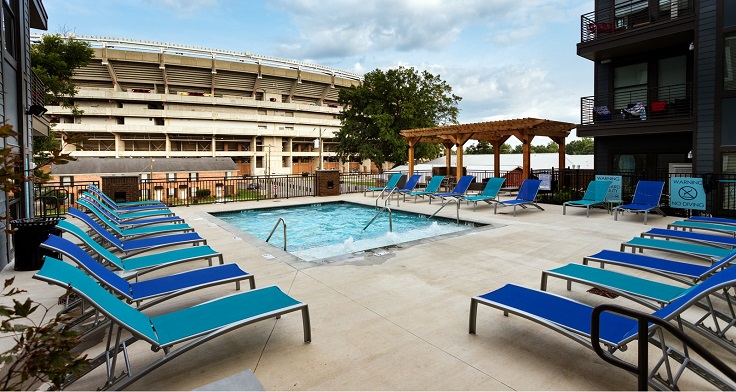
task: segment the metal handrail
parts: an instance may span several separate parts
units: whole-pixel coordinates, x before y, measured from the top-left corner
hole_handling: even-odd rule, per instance
[[[660,328],[664,329],[682,342],[686,349],[689,348],[701,357],[724,375],[736,382],[736,372],[716,356],[678,328],[661,318],[635,310],[612,304],[603,304],[594,308],[591,317],[591,345],[596,354],[607,362],[638,375],[638,390],[647,390],[649,383],[649,373],[648,364],[649,360],[648,343],[650,334],[649,323],[655,324]],[[617,313],[637,320],[638,328],[638,365],[627,362],[613,356],[601,347],[600,338],[601,314],[605,312]],[[670,380],[663,380],[672,385],[660,385],[657,387],[665,387],[673,389],[677,389],[676,383],[683,369],[673,374],[665,358],[659,360],[658,365],[666,365]],[[688,358],[682,358],[682,367],[695,367],[695,371],[710,372]],[[708,381],[721,389],[731,389],[734,387],[719,378],[715,378]],[[664,346],[664,340],[658,342]],[[664,353],[666,347],[661,347]]]
[[[430,216],[427,218],[429,219],[433,218],[436,214],[440,212],[444,207],[451,203],[455,203],[456,205],[456,223],[460,223],[459,215],[460,203],[460,198],[450,197],[444,202],[442,204],[438,210],[436,211]]]
[[[283,223],[283,232],[284,236],[283,243],[283,248],[285,252],[287,249],[287,226],[285,221],[281,216],[277,221],[267,238],[265,242],[268,242],[274,233],[279,224],[279,223]]]
[[[381,213],[387,210],[389,214],[389,231],[392,232],[392,211],[389,206],[385,206],[379,210],[374,216],[371,220],[362,230],[366,230],[376,219]]]

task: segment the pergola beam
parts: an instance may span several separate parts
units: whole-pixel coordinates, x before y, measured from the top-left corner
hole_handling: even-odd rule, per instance
[[[436,127],[404,130],[400,132],[410,144],[410,173],[413,172],[413,146],[420,142],[440,143],[444,145],[447,153],[446,158],[447,173],[450,174],[451,162],[451,150],[453,146],[457,147],[457,169],[456,174],[458,178],[462,175],[462,146],[470,139],[490,142],[494,147],[494,172],[496,176],[500,176],[500,146],[513,136],[522,142],[524,155],[523,160],[523,171],[525,180],[530,174],[530,152],[531,141],[537,136],[548,137],[560,145],[560,169],[564,167],[564,142],[571,130],[576,128],[575,124],[542,119],[528,118],[505,120],[477,123],[452,125]]]

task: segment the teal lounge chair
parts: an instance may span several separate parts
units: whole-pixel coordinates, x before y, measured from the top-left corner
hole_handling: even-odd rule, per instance
[[[404,196],[404,202],[407,196],[414,196],[414,201],[416,204],[417,197],[421,197],[428,196],[434,194],[438,192],[443,180],[444,180],[445,176],[441,175],[433,176],[430,181],[427,185],[424,190],[407,192],[403,194]],[[430,203],[431,205],[431,198],[429,198]]]
[[[68,233],[84,241],[96,241],[110,250],[122,252],[127,257],[140,253],[171,246],[177,246],[185,244],[198,245],[207,245],[207,241],[195,232],[180,233],[146,237],[138,239],[121,240],[95,222],[93,219],[83,220],[97,236],[96,240],[94,239],[81,228],[63,219],[57,223],[56,228]]]
[[[452,191],[448,192],[440,192],[429,195],[430,198],[438,198],[442,199],[449,198],[459,199],[460,197],[464,196],[474,179],[474,176],[470,175],[466,175],[459,178]]]
[[[632,253],[638,251],[640,252],[646,249],[654,250],[679,254],[705,259],[710,261],[724,257],[730,254],[731,250],[725,248],[674,241],[650,238],[635,237],[630,240],[622,243],[620,251],[624,252],[627,248],[631,248]]]
[[[720,217],[700,216],[692,216],[684,220],[689,221],[708,223],[713,223],[725,225],[736,226],[736,219],[724,218]]]
[[[371,187],[367,188],[364,192],[364,197],[368,191],[372,191],[372,196],[374,196],[374,192],[377,191],[381,192],[381,195],[386,192],[396,188],[400,180],[403,175],[400,173],[394,173],[387,182],[385,186],[381,187]]]
[[[222,297],[190,307],[154,316],[149,316],[119,299],[99,285],[95,280],[81,270],[54,258],[46,257],[43,267],[34,275],[36,279],[70,289],[111,321],[105,351],[92,360],[87,373],[103,363],[106,367],[107,380],[101,388],[116,390],[123,389],[173,359],[226,333],[263,320],[277,318],[292,312],[301,311],[304,341],[311,342],[311,330],[308,306],[286,294],[277,287],[272,286]],[[162,357],[149,363],[143,364],[129,353],[128,348],[137,341],[143,341],[155,352],[160,352]],[[179,374],[196,373],[196,369],[186,369],[197,365],[188,365],[197,362],[197,357],[192,357],[189,362],[180,364]],[[119,372],[116,368],[119,356],[125,364],[123,371]],[[76,379],[67,379],[64,386],[68,387]],[[225,357],[219,357],[219,361],[230,361]],[[216,346],[227,341],[212,342]],[[274,329],[272,325],[264,328]]]
[[[132,237],[142,237],[154,235],[159,235],[174,232],[190,232],[195,230],[187,224],[169,224],[150,226],[127,228],[121,228],[102,215],[97,217],[113,234],[123,239],[129,239]],[[67,212],[71,216],[84,220],[90,217],[80,210],[73,207],[70,207]]]
[[[125,277],[134,275],[138,276],[164,267],[202,259],[207,260],[209,265],[212,266],[212,260],[217,259],[221,265],[225,263],[222,254],[218,252],[206,245],[194,246],[156,253],[135,256],[124,258],[119,257],[106,249],[100,244],[88,237],[81,239],[84,246],[97,254],[101,260],[102,260],[114,270],[120,271],[121,275]],[[53,249],[45,241],[40,247],[57,251],[63,251],[60,249]]]
[[[645,334],[656,348],[650,354],[658,353],[662,356],[654,361],[654,367],[646,370],[648,384],[655,389],[680,389],[686,387],[677,385],[683,372],[687,370],[720,388],[731,389],[736,387],[732,383],[700,364],[697,359],[690,356],[690,352],[678,349],[681,345],[678,339],[675,344],[668,344],[669,335],[659,332],[660,327],[652,323],[641,322],[620,314],[609,312],[598,313],[592,306],[561,296],[512,284],[507,284],[501,288],[471,298],[469,321],[469,332],[474,335],[477,329],[478,305],[484,305],[501,310],[506,316],[512,314],[544,326],[588,348],[598,347],[599,341],[605,345],[609,356],[614,356],[617,350],[622,350],[638,338],[640,325],[646,328]],[[665,306],[649,314],[665,321],[679,320],[682,315],[694,307],[700,307],[699,303],[708,299],[711,295],[736,285],[736,268],[726,268],[688,291]],[[736,373],[726,365],[714,358],[714,362],[718,362],[718,369],[728,369],[727,377],[736,381]],[[489,325],[494,326],[502,320],[496,320]],[[638,341],[641,347],[648,343],[644,341]]]
[[[606,196],[611,183],[610,181],[591,181],[588,186],[584,195],[581,200],[568,201],[563,203],[563,215],[566,215],[566,206],[581,207],[586,208],[586,216],[589,217],[590,209],[595,206],[604,206],[606,202]]]
[[[475,211],[479,200],[490,204],[494,202],[498,202],[497,198],[500,190],[503,185],[505,178],[489,178],[482,192],[478,195],[470,195],[462,196],[460,199],[467,202],[472,202],[474,205],[473,210]]]
[[[94,215],[100,217],[106,218],[120,228],[128,228],[170,223],[184,223],[184,219],[175,215],[156,215],[149,217],[144,216],[140,217],[125,217],[121,218],[86,198],[82,197],[77,199],[76,203]]]
[[[86,193],[91,194],[102,203],[114,210],[121,213],[126,213],[136,211],[142,211],[160,209],[167,209],[168,207],[164,204],[158,201],[150,203],[148,202],[135,202],[117,203],[98,188],[90,184]]]
[[[129,220],[147,218],[165,216],[174,216],[173,212],[167,208],[162,208],[142,210],[133,210],[127,211],[115,209],[104,203],[97,197],[87,192],[83,192],[79,199],[80,200],[84,200],[97,206],[97,207],[106,211],[117,219],[122,220]]]
[[[661,196],[664,186],[664,182],[660,181],[648,181],[640,180],[637,184],[633,198],[632,203],[618,206],[613,209],[614,215],[614,220],[617,220],[617,216],[619,211],[623,212],[644,213],[644,224],[647,224],[648,213],[653,212],[661,215],[666,216],[662,210],[659,207]]]
[[[507,206],[513,206],[513,217],[516,213],[516,207],[518,206],[524,209],[529,205],[533,206],[542,211],[544,211],[544,209],[536,203],[536,198],[542,180],[527,179],[523,181],[516,198],[517,199],[511,200],[500,201],[494,205],[494,214],[498,213],[496,208],[500,205],[504,207]]]
[[[736,236],[736,226],[726,224],[714,223],[710,223],[698,221],[683,220],[681,221],[676,221],[669,223],[667,227],[668,229],[695,230],[701,230],[714,232],[721,233],[733,236]]]
[[[695,232],[680,230],[654,228],[641,233],[641,237],[672,239],[706,245],[722,247],[729,249],[736,248],[736,238],[730,236]]]

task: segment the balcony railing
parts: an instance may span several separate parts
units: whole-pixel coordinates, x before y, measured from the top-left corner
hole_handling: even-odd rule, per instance
[[[31,105],[45,106],[45,87],[43,83],[39,77],[32,70],[31,75]]]
[[[648,89],[629,89],[612,93],[586,97],[581,97],[581,125],[605,124],[613,122],[634,120],[647,121],[691,117],[693,113],[691,98],[691,84],[681,84]]]
[[[684,16],[693,14],[692,0],[661,0],[652,2],[648,0],[634,0],[604,8],[581,16],[581,42],[587,42],[644,27],[673,20]]]

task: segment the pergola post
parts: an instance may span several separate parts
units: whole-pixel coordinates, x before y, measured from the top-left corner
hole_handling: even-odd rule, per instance
[[[452,148],[454,145],[454,143],[448,141],[443,143],[446,153],[446,168],[445,172],[448,177],[451,173],[451,164]]]
[[[566,160],[565,161],[566,156],[566,152],[565,137],[550,137],[554,142],[558,144],[559,149],[558,150],[558,189],[562,189],[565,184],[563,172],[565,168]]]
[[[411,138],[406,138],[408,142],[409,146],[408,155],[408,175],[410,176],[414,174],[414,160],[415,147],[420,141],[422,137],[409,137]]]
[[[490,142],[494,152],[494,177],[500,177],[500,162],[501,146],[508,140],[510,136],[504,136],[494,140]]]

